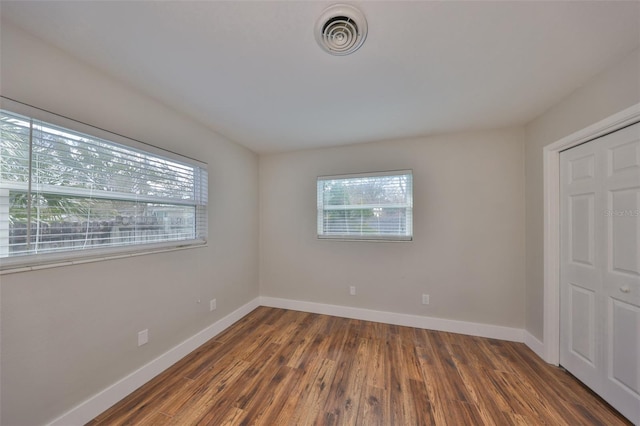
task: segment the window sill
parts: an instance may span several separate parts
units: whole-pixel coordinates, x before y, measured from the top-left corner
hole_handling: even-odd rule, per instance
[[[4,265],[0,265],[0,275],[4,275],[25,272],[68,266],[119,259],[169,252],[208,247],[206,242],[200,243],[188,243],[178,246],[150,247],[146,249],[137,248],[135,251],[125,252],[120,251],[116,253],[108,254],[104,252],[73,259],[62,259],[47,261],[43,259],[42,261],[31,265],[24,265],[27,262]]]
[[[404,242],[412,242],[414,237],[365,237],[343,236],[330,236],[318,235],[317,238],[319,240],[329,241],[346,242],[373,242],[382,243],[389,242],[393,243]]]

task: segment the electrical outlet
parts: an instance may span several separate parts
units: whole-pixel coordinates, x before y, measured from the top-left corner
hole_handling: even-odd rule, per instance
[[[422,297],[422,304],[427,305],[430,303],[430,298],[428,294],[423,294]]]
[[[350,286],[349,288],[349,292],[352,296],[356,295],[356,287],[354,286]]]
[[[217,302],[216,299],[211,299],[210,302],[210,311],[212,311],[216,310],[217,306]]]
[[[149,339],[148,334],[148,329],[144,329],[138,333],[138,346],[141,346],[147,344]]]

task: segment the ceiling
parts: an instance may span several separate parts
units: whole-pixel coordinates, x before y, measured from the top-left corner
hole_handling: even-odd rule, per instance
[[[22,28],[256,152],[263,153],[519,125],[527,123],[640,45],[640,2],[534,1],[528,2],[446,1],[372,1],[350,2],[365,14],[370,32],[363,46],[350,56],[331,56],[318,47],[312,29],[324,9],[335,2],[299,1],[224,2],[220,1],[91,1],[1,1],[1,16]]]

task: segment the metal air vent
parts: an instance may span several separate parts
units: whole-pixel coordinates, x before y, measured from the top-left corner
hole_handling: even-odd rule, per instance
[[[335,55],[347,55],[352,53],[361,47],[367,36],[367,22],[363,14],[353,6],[341,4],[336,4],[326,9],[317,21],[315,29],[315,36],[319,46],[329,53]]]

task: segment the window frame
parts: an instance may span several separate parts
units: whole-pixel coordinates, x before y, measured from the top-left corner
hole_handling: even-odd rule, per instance
[[[413,230],[413,169],[404,169],[402,170],[395,170],[334,175],[328,175],[318,176],[316,181],[317,215],[317,239],[330,241],[387,242],[412,242],[414,237]],[[411,190],[407,196],[407,203],[388,204],[389,208],[404,208],[409,210],[405,212],[405,216],[407,235],[393,234],[379,234],[365,235],[343,234],[326,234],[324,228],[324,213],[327,209],[324,208],[324,193],[322,185],[325,181],[347,179],[351,179],[394,176],[400,176],[403,175],[410,175]],[[350,210],[347,208],[343,209],[337,208],[332,209],[333,210]],[[369,208],[374,208],[370,205],[363,205]]]
[[[188,239],[132,244],[84,249],[52,251],[52,252],[24,254],[0,258],[0,274],[32,270],[104,260],[199,247],[206,247],[208,239],[208,194],[204,192],[203,201],[196,210],[203,218],[194,217],[194,221],[200,222],[202,226],[195,228],[195,234],[193,239]],[[204,191],[208,191],[208,175],[207,164],[198,160],[134,139],[54,113],[13,100],[4,96],[0,96],[0,108],[8,113],[19,115],[86,135],[90,137],[137,151],[180,163],[194,168],[194,172],[204,173],[204,188],[195,181],[194,191]],[[166,203],[171,205],[171,200]]]

